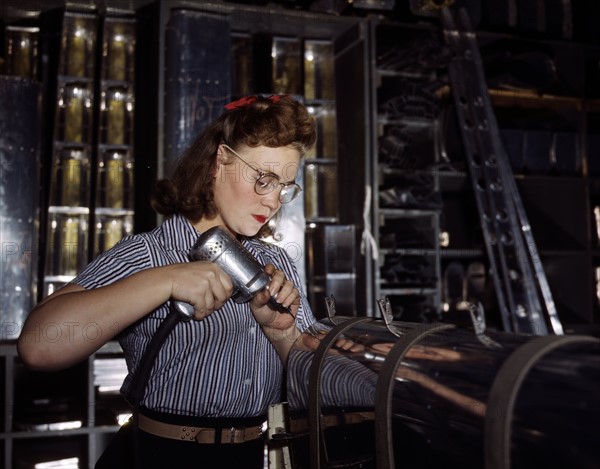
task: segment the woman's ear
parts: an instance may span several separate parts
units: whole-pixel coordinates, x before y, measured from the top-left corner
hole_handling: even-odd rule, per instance
[[[219,171],[224,162],[225,158],[223,147],[220,144],[217,149],[217,154],[214,167],[212,177],[216,178]]]

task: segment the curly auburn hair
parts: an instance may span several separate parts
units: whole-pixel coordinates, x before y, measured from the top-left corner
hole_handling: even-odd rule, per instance
[[[225,143],[234,148],[243,145],[251,147],[264,146],[275,148],[289,146],[296,148],[303,157],[316,142],[316,127],[314,118],[310,116],[304,105],[287,96],[251,96],[231,104],[242,103],[235,106],[227,105],[227,110],[202,133],[197,137],[179,159],[171,177],[159,180],[156,185],[151,201],[152,208],[160,214],[167,216],[182,214],[194,224],[204,217],[213,218],[218,214],[214,199],[214,183],[213,176],[216,166],[218,145]]]

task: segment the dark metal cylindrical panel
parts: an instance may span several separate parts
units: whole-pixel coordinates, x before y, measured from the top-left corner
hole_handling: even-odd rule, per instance
[[[489,331],[484,342],[471,331],[452,327],[428,330],[432,325],[393,322],[389,330],[382,321],[373,320],[354,324],[339,337],[321,362],[319,405],[323,411],[373,407],[377,426],[387,407],[382,395],[389,401],[390,428],[402,427],[421,440],[426,448],[441,457],[446,467],[484,468],[490,451],[505,451],[490,429],[506,424],[505,415],[510,412],[510,442],[508,449],[511,468],[528,468],[534,463],[550,467],[573,467],[594,468],[600,466],[600,447],[594,441],[600,419],[600,341],[589,336],[573,336],[540,352],[532,352],[528,360],[516,360],[515,355],[529,353],[526,349],[536,337],[528,335]],[[288,364],[288,397],[290,409],[300,412],[311,407],[310,398],[316,394],[309,388],[309,370],[320,340],[306,333],[292,349]],[[518,367],[512,403],[506,409],[506,402],[492,395],[508,377],[506,368]],[[403,462],[413,448],[403,445],[402,436],[393,434],[391,440],[392,467]],[[393,371],[389,395],[381,394],[382,374],[385,368]],[[398,344],[409,337],[418,338],[401,353],[393,353]],[[564,340],[564,336],[546,336],[545,341]],[[380,434],[376,444],[383,444]]]

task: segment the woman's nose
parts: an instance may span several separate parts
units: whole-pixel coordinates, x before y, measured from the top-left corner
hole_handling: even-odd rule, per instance
[[[279,207],[280,205],[279,196],[281,188],[279,186],[278,188],[271,192],[262,196],[262,203],[266,206],[272,209],[280,208]]]

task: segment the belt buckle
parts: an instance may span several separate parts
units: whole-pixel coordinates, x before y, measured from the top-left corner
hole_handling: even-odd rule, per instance
[[[245,427],[237,428],[232,426],[229,430],[230,433],[229,438],[229,443],[232,444],[241,443],[245,442]],[[241,439],[240,441],[236,441],[237,432],[240,432]]]

